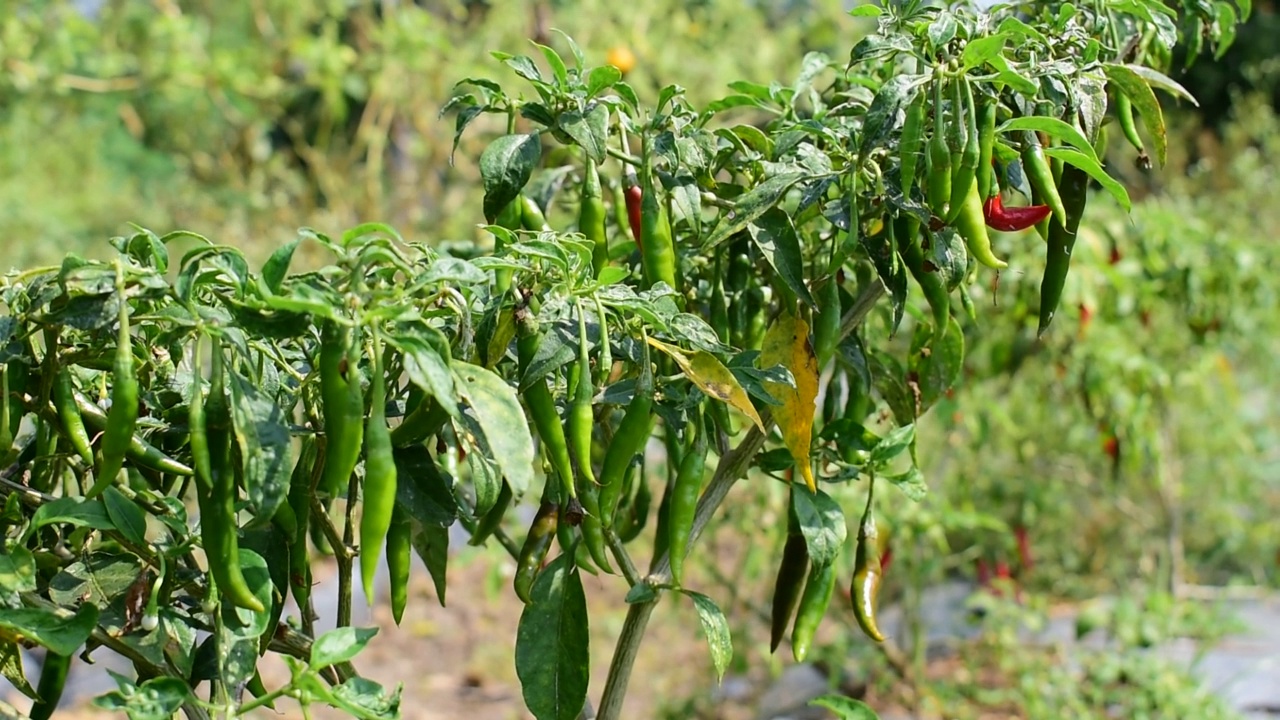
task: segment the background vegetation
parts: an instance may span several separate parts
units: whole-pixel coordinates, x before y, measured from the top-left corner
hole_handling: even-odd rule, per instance
[[[827,632],[821,654],[835,682],[852,682],[844,667],[886,703],[952,703],[1042,717],[1044,708],[1075,708],[1083,717],[1115,703],[1154,704],[1157,716],[1206,717],[1221,711],[1190,676],[1169,685],[1163,669],[1122,654],[1088,659],[1085,683],[1054,681],[1054,655],[1019,644],[1016,630],[1035,626],[1056,603],[1107,596],[1121,599],[1083,624],[1106,624],[1122,647],[1142,647],[1176,635],[1212,636],[1226,627],[1211,606],[1187,598],[1217,597],[1203,586],[1275,586],[1280,578],[1280,419],[1276,412],[1280,271],[1280,176],[1274,13],[1262,4],[1220,62],[1206,57],[1183,80],[1203,107],[1171,112],[1170,166],[1149,176],[1134,168],[1130,150],[1114,137],[1109,163],[1142,198],[1127,216],[1102,195],[1092,202],[1057,329],[1047,344],[1034,341],[1035,278],[1008,273],[974,300],[986,304],[981,334],[970,335],[964,380],[920,425],[928,499],[892,508],[895,559],[882,602],[903,601],[910,626],[925,588],[1009,566],[1011,575],[979,598],[988,632],[962,650],[965,666],[993,672],[926,673],[922,631],[900,656],[875,654],[853,632]],[[839,2],[708,0],[486,2],[352,3],[324,0],[33,2],[0,4],[0,266],[56,263],[67,250],[96,255],[131,221],[156,231],[192,227],[262,260],[301,225],[333,232],[362,220],[386,220],[409,237],[468,238],[481,214],[475,163],[450,164],[453,120],[437,118],[459,78],[492,72],[491,50],[518,48],[558,27],[573,36],[596,64],[613,48],[635,55],[627,80],[651,99],[662,85],[678,79],[696,103],[718,94],[730,79],[790,78],[808,50],[839,55],[864,30]],[[697,569],[743,595],[732,607],[735,633],[759,639],[772,564],[750,558],[776,554],[779,544],[762,543]],[[999,239],[1001,257],[1044,253],[1038,241],[1025,236]],[[719,533],[748,541],[762,520],[738,512]],[[663,700],[672,716],[707,708],[708,700]],[[476,157],[486,137],[472,129],[458,157]]]

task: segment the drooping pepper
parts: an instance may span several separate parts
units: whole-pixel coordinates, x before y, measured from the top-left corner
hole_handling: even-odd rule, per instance
[[[642,194],[641,203],[641,223],[640,244],[646,285],[650,287],[659,282],[664,282],[679,293],[679,287],[676,279],[677,261],[668,212],[665,204],[659,196],[649,161],[648,150],[648,137],[645,141],[645,164],[641,173]]]
[[[669,533],[668,549],[672,579],[678,587],[683,584],[683,568],[703,481],[708,447],[705,433],[700,426],[702,417],[695,415],[695,419],[687,426],[687,431],[695,433],[693,446],[684,454],[674,484],[671,489],[667,528]]]
[[[1021,157],[1024,173],[1036,197],[1035,204],[1047,204],[1056,216],[1059,225],[1065,227],[1067,220],[1067,213],[1057,185],[1054,180],[1053,172],[1035,133],[1026,131]]]
[[[601,487],[599,502],[602,520],[607,528],[614,523],[614,514],[623,493],[624,477],[635,456],[643,451],[651,434],[654,420],[652,411],[654,386],[648,353],[648,342],[642,342],[641,373],[636,382],[636,390],[606,451],[599,479]]]
[[[558,524],[559,508],[557,504],[544,500],[534,518],[518,558],[517,567],[513,583],[516,594],[526,604],[531,603],[531,590],[535,580],[543,565],[552,543],[555,539]]]
[[[775,652],[784,635],[799,602],[809,568],[809,555],[806,541],[800,530],[799,522],[793,509],[788,510],[788,528],[782,556],[775,582],[771,611],[771,626],[770,646],[771,652]],[[791,492],[797,492],[793,484]]]
[[[1053,212],[1048,205],[1035,205],[1023,207],[1004,207],[1001,195],[998,193],[988,198],[983,206],[984,217],[987,225],[996,230],[1004,232],[1017,232],[1031,228],[1048,217]]]
[[[855,618],[861,628],[867,636],[877,642],[883,642],[884,636],[878,627],[876,620],[876,604],[883,571],[879,545],[879,539],[874,516],[873,503],[874,475],[868,487],[868,499],[864,514],[860,522],[855,557],[855,570],[851,591]]]
[[[118,323],[117,344],[113,361],[111,406],[101,445],[101,461],[95,483],[86,494],[86,498],[95,498],[115,481],[131,444],[139,413],[139,386],[133,365],[134,361],[131,339],[129,310],[125,292],[123,264],[117,259],[115,263],[116,275],[116,292],[118,300]]]
[[[1065,226],[1052,225],[1049,232],[1046,264],[1041,284],[1038,334],[1043,334],[1051,322],[1060,300],[1068,272],[1080,222],[1086,204],[1089,177],[1087,173],[1074,165],[1066,165],[1063,170],[1061,190],[1067,213]]]
[[[949,225],[954,222],[965,206],[969,186],[974,184],[979,165],[981,139],[979,135],[977,113],[970,83],[965,76],[956,83],[956,104],[958,116],[955,120],[963,126],[964,140],[960,153],[952,157],[953,171],[950,195],[946,220]]]
[[[903,213],[892,221],[892,226],[900,256],[907,268],[920,286],[931,309],[935,328],[935,337],[941,338],[946,330],[950,316],[950,295],[946,283],[935,267],[931,272],[926,266],[926,259],[921,245],[919,221],[913,216]]]
[[[1008,264],[993,254],[984,216],[982,199],[978,190],[976,179],[971,180],[960,212],[956,218],[955,227],[964,240],[969,251],[977,261],[994,269],[1004,269]]]
[[[603,192],[596,163],[587,157],[581,191],[578,224],[578,229],[592,244],[592,258],[593,274],[597,276],[608,262],[609,252],[606,227],[607,213],[603,197]]]
[[[371,406],[364,435],[365,449],[365,472],[363,486],[363,502],[359,530],[361,576],[366,597],[372,600],[377,567],[393,517],[398,480],[391,438],[385,415],[386,393],[380,335],[374,327],[372,334]]]
[[[951,152],[946,139],[946,131],[944,122],[942,81],[935,81],[933,110],[934,114],[934,130],[929,142],[926,159],[927,171],[927,198],[930,211],[935,217],[944,218],[947,214],[947,205],[952,195],[952,167]]]

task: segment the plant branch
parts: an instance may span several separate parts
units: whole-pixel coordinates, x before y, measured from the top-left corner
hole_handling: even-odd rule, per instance
[[[734,483],[746,474],[754,458],[763,446],[773,425],[772,415],[766,411],[761,416],[765,430],[754,426],[733,450],[721,457],[712,480],[698,503],[689,543],[695,542],[712,517],[718,510]],[[598,720],[616,720],[620,717],[630,675],[650,617],[658,599],[631,604],[618,640],[599,708]],[[842,317],[840,339],[847,337],[860,325],[885,291],[882,282],[872,281],[857,297],[852,308]],[[653,572],[644,580],[655,587],[670,582],[669,553],[664,553],[653,565]]]

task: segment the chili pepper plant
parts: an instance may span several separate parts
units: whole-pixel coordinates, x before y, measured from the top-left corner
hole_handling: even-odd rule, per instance
[[[658,603],[693,603],[719,677],[734,654],[726,615],[695,583],[699,538],[737,482],[786,484],[788,538],[775,585],[772,646],[790,634],[794,657],[803,658],[832,598],[850,598],[868,644],[885,638],[876,620],[877,590],[890,568],[877,530],[878,500],[888,493],[927,494],[915,425],[957,379],[965,352],[957,313],[981,314],[966,290],[1005,271],[1039,276],[1038,334],[1051,333],[1087,199],[1101,191],[1128,208],[1127,191],[1102,169],[1094,144],[1113,107],[1139,120],[1158,163],[1167,149],[1157,90],[1176,100],[1192,98],[1163,72],[1180,28],[1222,34],[1221,16],[1149,2],[936,7],[913,2],[854,10],[873,26],[844,59],[810,53],[789,83],[734,82],[725,98],[696,107],[677,84],[643,100],[613,65],[594,65],[568,35],[527,55],[494,52],[494,78],[467,77],[445,109],[457,130],[492,138],[481,155],[455,160],[479,168],[478,241],[444,247],[373,222],[334,234],[306,228],[255,269],[239,250],[188,231],[117,236],[111,263],[77,257],[5,276],[0,323],[0,440],[3,553],[0,673],[32,695],[16,649],[39,644],[55,657],[118,653],[137,671],[97,702],[135,717],[238,715],[283,702],[330,705],[358,717],[396,717],[400,696],[361,677],[353,660],[374,632],[351,626],[356,572],[372,598],[379,564],[389,566],[394,617],[402,616],[415,551],[424,561],[442,605],[448,596],[449,527],[461,524],[477,544],[498,543],[517,561],[512,590],[525,604],[513,653],[527,708],[539,719],[578,717],[589,703],[606,720],[618,718],[647,625]],[[583,572],[626,586],[629,606],[601,697],[588,698],[590,647]],[[1048,207],[1045,259],[1011,267],[1004,258],[1012,244],[1041,244],[1035,233],[989,234],[1035,224],[991,217],[1001,195]],[[334,554],[339,576],[336,630],[317,634],[310,561],[316,549]],[[281,654],[292,672],[287,685],[265,688],[256,666],[265,652]],[[330,265],[295,271],[292,256],[303,243],[330,254]],[[538,507],[531,525],[517,523],[522,505]]]

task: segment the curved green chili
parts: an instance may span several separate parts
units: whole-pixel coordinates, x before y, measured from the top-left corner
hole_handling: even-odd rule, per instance
[[[41,675],[37,687],[36,700],[28,714],[29,720],[49,720],[53,715],[63,695],[71,661],[71,655],[64,655],[48,650],[41,667]]]
[[[969,251],[978,262],[994,269],[1002,269],[1008,266],[1006,262],[996,257],[993,253],[983,210],[983,204],[976,180],[971,179],[960,211],[955,221],[955,228],[964,240]]]
[[[533,421],[534,427],[543,446],[544,454],[559,480],[560,500],[566,503],[577,497],[572,468],[572,460],[563,426],[545,378],[537,378],[523,393],[523,399]],[[528,307],[520,307],[516,311],[518,364],[523,375],[536,353],[540,339],[537,321]]]
[[[981,151],[981,139],[978,127],[978,110],[975,106],[971,84],[966,77],[957,82],[958,94],[962,94],[963,102],[959,104],[959,114],[956,121],[962,124],[965,141],[959,154],[953,157],[953,176],[946,220],[949,224],[954,222],[964,207],[969,186],[974,184],[979,167]],[[981,191],[985,192],[986,185],[980,185]]]
[[[1034,194],[1039,199],[1033,199],[1035,204],[1045,204],[1051,208],[1059,226],[1065,227],[1067,220],[1067,213],[1050,165],[1044,153],[1037,136],[1032,132],[1026,132],[1024,136],[1024,146],[1021,153],[1023,171]]]
[[[53,391],[54,405],[63,431],[76,454],[84,460],[88,466],[93,467],[93,454],[90,437],[76,402],[70,368],[62,365],[55,376]]]
[[[367,599],[372,599],[377,566],[394,512],[397,486],[397,473],[390,434],[385,415],[386,393],[381,340],[376,328],[372,333],[371,405],[364,437],[365,449],[365,467],[362,510],[359,529],[360,539],[360,560],[363,585]]]
[[[514,497],[511,485],[503,478],[502,486],[494,505],[478,520],[469,542],[473,546],[481,546],[499,528]]]
[[[800,530],[799,521],[789,503],[787,535],[775,583],[772,601],[770,651],[775,652],[784,635],[799,602],[809,566],[809,555],[806,541]]]
[[[306,436],[303,440],[299,456],[290,480],[287,503],[294,513],[295,525],[289,550],[290,576],[290,588],[301,616],[309,622],[311,586],[312,579],[307,541],[311,516],[311,500],[318,452],[315,436]]]
[[[876,604],[882,576],[882,571],[878,533],[875,522],[873,504],[874,476],[869,480],[867,504],[860,522],[855,557],[855,569],[851,591],[855,618],[866,635],[877,642],[883,642],[884,636],[877,626],[876,615]]]
[[[944,120],[942,84],[940,80],[935,83],[933,108],[934,114],[934,130],[928,146],[928,153],[926,157],[927,183],[926,189],[929,208],[935,217],[942,218],[947,215],[947,205],[952,195],[952,165],[951,150],[947,144]]]
[[[1128,96],[1122,92],[1116,92],[1116,106],[1117,118],[1124,136],[1129,143],[1141,154],[1145,154],[1145,145],[1137,129],[1132,103]]]
[[[122,467],[126,454],[132,442],[139,412],[139,387],[135,372],[131,339],[129,309],[125,292],[123,264],[117,259],[115,263],[116,277],[116,293],[118,300],[118,326],[117,343],[113,363],[111,405],[101,444],[101,461],[95,483],[86,494],[86,498],[95,498],[114,482]]]
[[[544,500],[534,518],[519,555],[514,580],[514,589],[518,597],[526,604],[531,603],[531,590],[535,580],[542,567],[552,543],[555,539],[558,523],[559,505]]]
[[[412,526],[410,518],[399,505],[395,505],[386,538],[387,563],[390,580],[390,599],[393,617],[396,624],[400,625],[407,602],[412,562]]]
[[[1051,322],[1060,300],[1070,267],[1071,255],[1077,238],[1077,234],[1087,199],[1089,175],[1075,165],[1065,165],[1062,177],[1062,196],[1067,212],[1065,226],[1052,225],[1049,232],[1047,259],[1040,290],[1040,301],[1038,334],[1043,334]]]
[[[977,126],[979,142],[979,153],[976,170],[976,176],[979,190],[983,195],[984,199],[999,192],[993,165],[993,159],[997,120],[998,102],[985,97],[978,105],[978,113]]]
[[[358,463],[364,439],[364,403],[358,368],[358,355],[352,330],[329,319],[322,324],[319,363],[323,419],[325,434],[324,471],[321,488],[330,497],[336,497],[344,491]]]
[[[642,169],[641,226],[641,237],[640,241],[645,284],[650,287],[659,282],[664,282],[677,291],[681,291],[676,282],[677,261],[668,212],[665,204],[660,197],[653,179],[653,172],[648,163],[648,140],[646,136],[645,142],[645,165]]]
[[[904,264],[918,283],[931,309],[935,328],[935,337],[940,337],[945,333],[950,315],[950,295],[946,283],[935,267],[931,272],[926,266],[926,258],[920,240],[919,221],[912,216],[904,213],[896,217],[892,222],[898,250]]]
[[[839,343],[842,311],[840,296],[839,271],[828,278],[817,293],[818,311],[814,316],[813,329],[813,347],[819,370],[824,368],[834,355]]]
[[[587,158],[581,192],[578,223],[578,229],[592,244],[592,259],[593,273],[596,277],[608,262],[609,252],[606,227],[607,215],[601,183],[595,161]]]
[[[522,226],[522,213],[523,203],[521,198],[517,197],[507,204],[500,212],[495,221],[496,225],[513,232],[520,230]],[[495,272],[495,282],[494,289],[497,294],[505,294],[509,288],[513,271],[509,268],[497,268]],[[505,242],[499,235],[495,234],[495,254],[500,253],[505,249]]]
[[[793,656],[796,662],[804,662],[822,619],[833,595],[836,582],[835,563],[828,563],[823,565],[812,565],[796,614],[791,637]]]
[[[915,180],[916,170],[924,144],[924,121],[926,109],[926,93],[920,93],[907,108],[900,143],[900,182],[905,197],[910,197]]]
[[[636,455],[642,453],[651,435],[654,420],[652,411],[654,383],[648,356],[648,346],[646,341],[642,348],[641,373],[636,385],[636,391],[623,416],[606,451],[600,476],[601,491],[599,501],[602,520],[607,528],[612,525],[614,516],[624,489],[624,477]]]
[[[534,199],[522,193],[517,197],[521,204],[521,223],[525,230],[537,232],[543,232],[551,230],[541,209]]]
[[[135,434],[130,440],[125,452],[127,458],[135,464],[161,473],[184,476],[190,476],[194,473],[191,468],[170,457]],[[73,391],[77,407],[86,426],[94,432],[104,432],[109,424],[109,415],[101,409],[98,405],[78,391]]]
[[[701,427],[701,415],[695,415],[685,430],[694,434],[693,446],[684,454],[670,496],[667,527],[669,536],[667,546],[672,580],[677,587],[683,584],[683,570],[699,498],[702,490],[708,446],[705,430]]]
[[[595,394],[590,366],[586,318],[583,306],[580,301],[577,306],[579,322],[578,360],[572,376],[577,381],[573,388],[574,396],[569,406],[567,422],[569,447],[577,467],[582,486],[579,497],[585,511],[581,526],[584,543],[594,563],[603,571],[613,573],[606,551],[599,497],[599,490],[593,469],[591,453],[594,428],[593,398]]]

